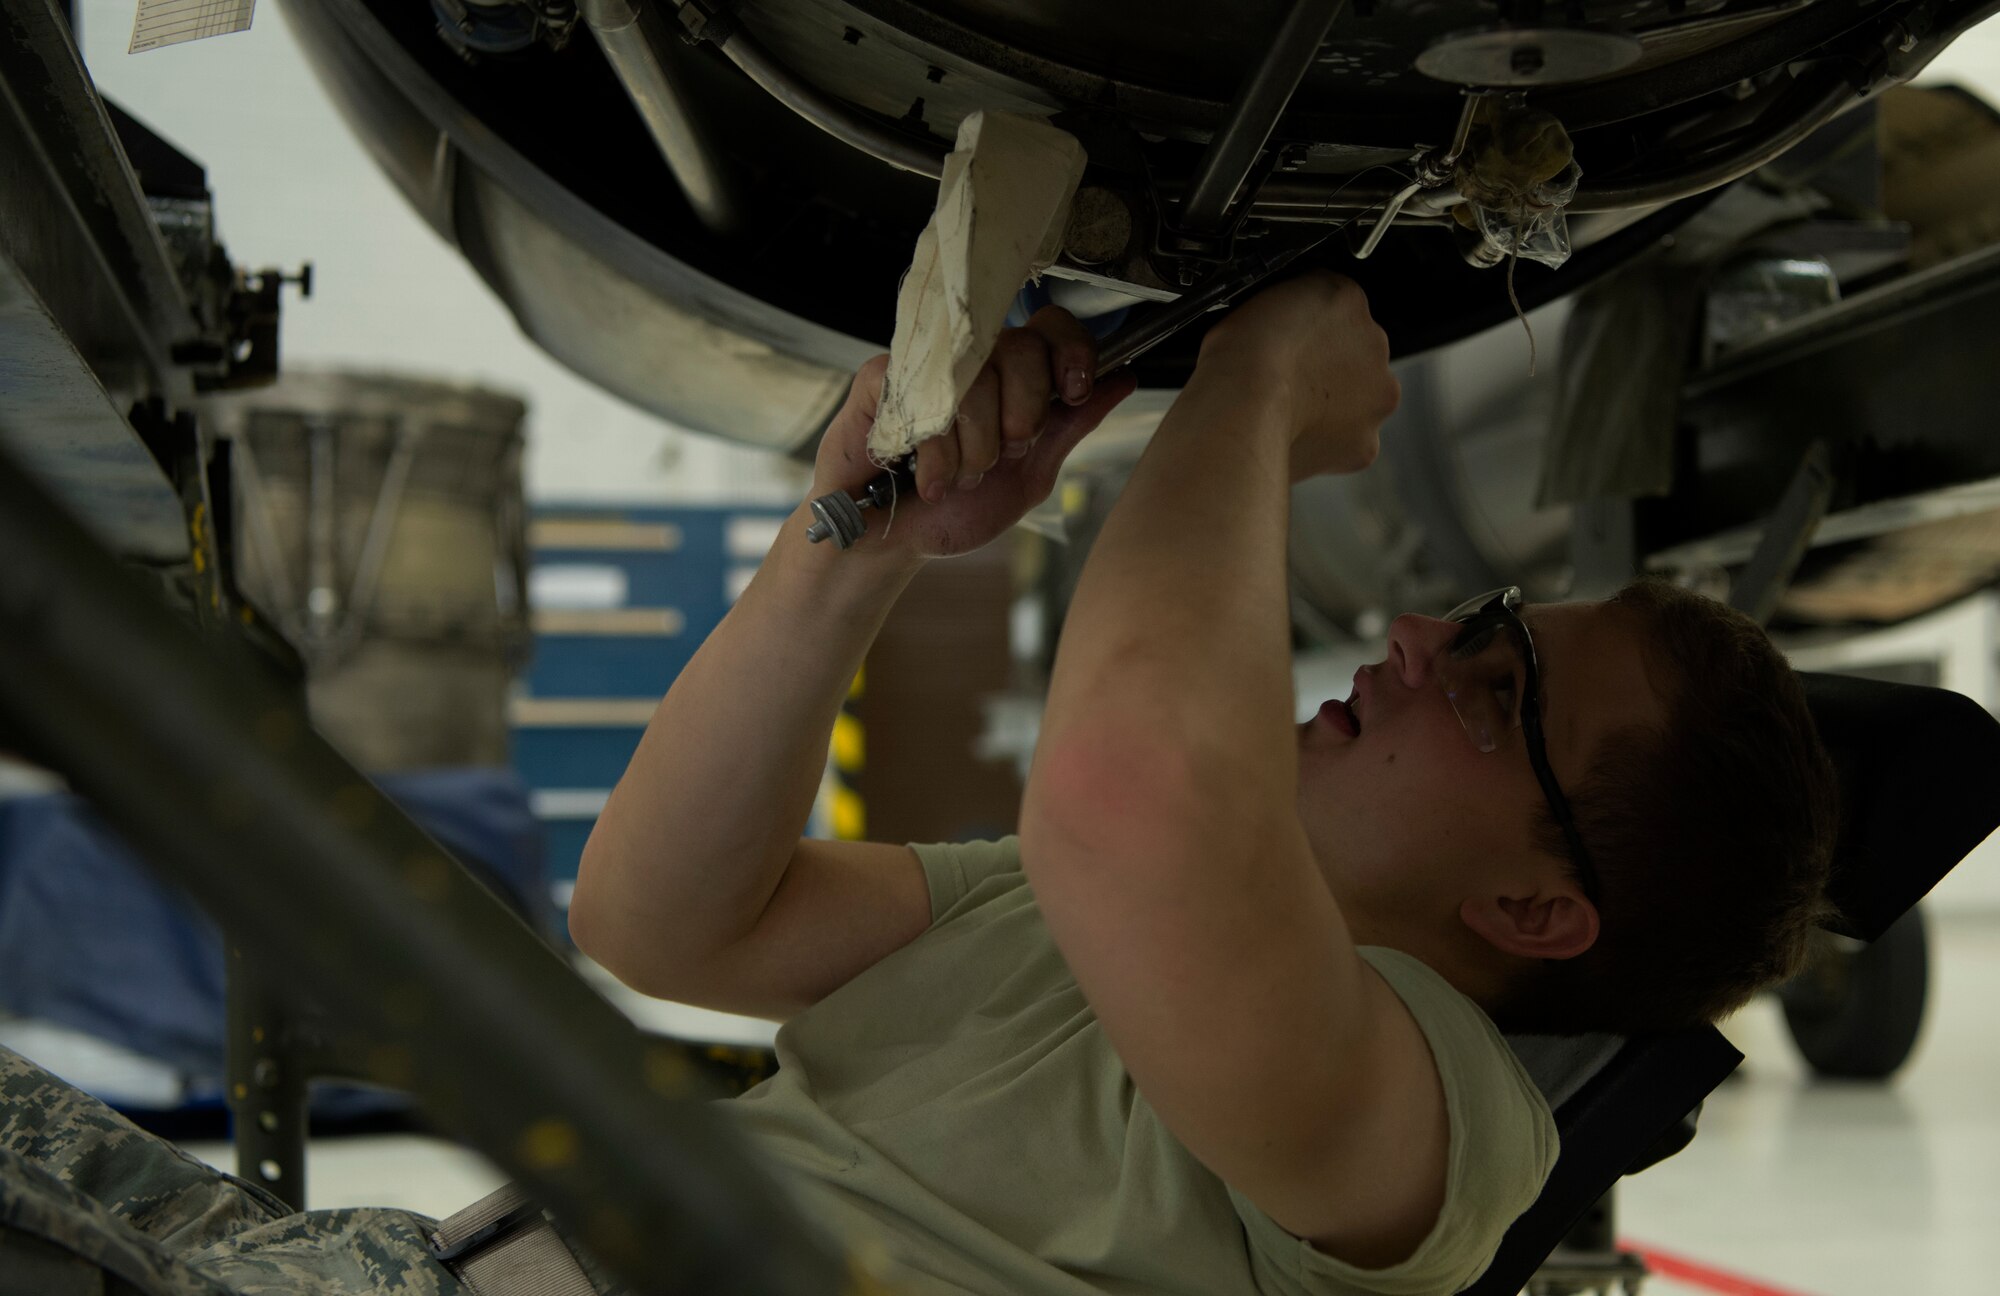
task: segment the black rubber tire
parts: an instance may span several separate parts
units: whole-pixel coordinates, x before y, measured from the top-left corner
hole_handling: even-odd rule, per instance
[[[1830,1078],[1880,1080],[1888,1078],[1909,1058],[1921,1029],[1928,992],[1928,929],[1920,906],[1911,909],[1871,944],[1858,948],[1830,937],[1820,941],[1807,968],[1779,990],[1785,1018],[1795,1043],[1816,1074]]]

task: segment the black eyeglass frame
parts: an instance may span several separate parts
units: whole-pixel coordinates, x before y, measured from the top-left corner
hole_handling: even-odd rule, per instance
[[[1536,651],[1531,632],[1517,611],[1523,600],[1519,586],[1509,586],[1461,605],[1445,618],[1464,626],[1444,652],[1489,625],[1505,626],[1519,648],[1525,670],[1518,715],[1529,759],[1549,807],[1563,833],[1578,874],[1579,885],[1594,905],[1602,903],[1597,873],[1574,822],[1573,814],[1549,763],[1540,710],[1540,678]],[[1479,605],[1468,613],[1464,609]]]

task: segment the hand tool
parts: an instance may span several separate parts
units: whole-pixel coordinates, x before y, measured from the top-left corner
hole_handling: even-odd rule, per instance
[[[1278,272],[1321,240],[1317,238],[1310,243],[1265,251],[1223,267],[1197,288],[1125,325],[1107,338],[1098,353],[1096,375],[1099,380],[1132,361],[1208,311],[1227,304],[1233,297]],[[863,510],[888,508],[903,492],[915,493],[914,469],[915,455],[904,455],[855,494],[838,491],[817,497],[809,504],[815,520],[807,529],[808,539],[815,543],[831,538],[839,549],[849,549],[867,530]]]

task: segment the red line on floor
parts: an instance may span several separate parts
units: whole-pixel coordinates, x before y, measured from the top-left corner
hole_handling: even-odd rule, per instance
[[[1796,1289],[1778,1287],[1754,1278],[1724,1270],[1676,1253],[1665,1251],[1631,1239],[1621,1239],[1618,1244],[1621,1249],[1638,1253],[1650,1271],[1663,1278],[1699,1287],[1722,1296],[1805,1296]]]

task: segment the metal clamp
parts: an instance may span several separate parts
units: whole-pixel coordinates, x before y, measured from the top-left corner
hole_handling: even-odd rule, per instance
[[[475,1296],[596,1296],[597,1289],[568,1245],[541,1210],[517,1185],[509,1184],[442,1221],[427,1241],[430,1252]]]
[[[1447,148],[1426,150],[1414,160],[1415,179],[1387,200],[1381,214],[1360,246],[1352,254],[1356,260],[1366,259],[1373,253],[1392,224],[1408,203],[1421,191],[1439,188],[1454,176],[1457,163],[1464,151],[1479,104],[1485,96],[1478,92],[1466,91],[1465,101],[1452,143]]]

